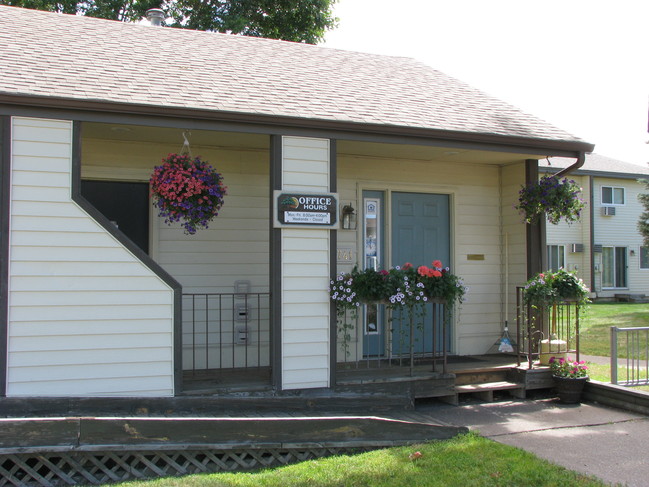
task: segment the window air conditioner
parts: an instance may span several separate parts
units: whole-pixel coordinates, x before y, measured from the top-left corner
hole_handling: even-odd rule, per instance
[[[573,253],[580,253],[584,251],[584,245],[580,243],[570,244],[570,252]]]
[[[616,212],[616,208],[614,207],[605,206],[607,207],[601,207],[602,211],[602,215],[605,216],[615,216]]]

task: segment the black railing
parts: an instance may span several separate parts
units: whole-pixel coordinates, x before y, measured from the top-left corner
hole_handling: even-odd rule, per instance
[[[437,366],[441,365],[442,372],[446,372],[447,357],[450,346],[450,322],[451,316],[446,305],[440,301],[427,304],[424,313],[420,312],[421,308],[415,308],[414,312],[409,312],[405,309],[390,310],[385,304],[371,304],[362,306],[356,311],[348,311],[338,319],[337,347],[337,358],[338,366],[348,370],[353,369],[401,368],[407,370],[413,376],[415,366],[432,364],[432,371],[437,371]]]
[[[523,296],[524,287],[517,287],[516,301],[517,307],[517,325],[518,365],[526,361],[530,370],[535,365],[547,365],[551,357],[566,357],[569,353],[573,359],[579,360],[579,331],[580,309],[576,302],[567,300],[553,305],[537,306],[524,303]]]
[[[227,293],[195,293],[183,295],[183,370],[202,371],[221,369],[243,369],[269,367],[270,362],[269,293],[247,293],[243,294]]]

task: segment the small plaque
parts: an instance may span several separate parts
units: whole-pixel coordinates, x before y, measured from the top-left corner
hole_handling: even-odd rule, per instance
[[[349,264],[353,262],[353,249],[351,248],[338,248],[337,251],[337,263],[342,264]]]
[[[485,259],[485,258],[484,254],[468,254],[467,256],[467,260],[474,261],[484,261]]]

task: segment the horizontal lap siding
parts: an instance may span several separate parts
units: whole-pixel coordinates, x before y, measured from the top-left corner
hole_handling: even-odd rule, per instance
[[[456,317],[456,324],[453,333],[455,340],[453,352],[463,355],[484,353],[502,332],[504,271],[503,253],[504,233],[508,233],[509,247],[509,320],[514,320],[515,286],[525,282],[525,228],[513,207],[520,187],[524,180],[524,162],[501,169],[495,165],[473,164],[454,164],[446,162],[403,160],[387,160],[380,158],[346,156],[338,154],[339,189],[341,201],[351,203],[360,213],[357,232],[338,231],[338,248],[352,248],[354,255],[353,263],[338,265],[338,271],[349,272],[354,264],[362,258],[362,247],[359,241],[362,230],[362,213],[361,190],[400,191],[446,194],[451,196],[451,221],[452,271],[462,277],[469,289],[466,302],[462,304]],[[468,260],[470,254],[484,255],[484,260]],[[502,197],[498,189],[503,185]]]
[[[282,389],[329,387],[330,328],[328,287],[329,279],[329,229],[303,229],[283,228],[282,233]],[[317,192],[329,192],[329,140],[319,139],[283,137],[282,179],[284,191]]]
[[[562,220],[559,224],[546,223],[546,240],[548,245],[561,245],[565,246],[565,263],[568,270],[575,271],[580,278],[582,278],[588,287],[592,287],[591,281],[590,236],[590,222],[589,213],[591,209],[588,202],[586,207],[582,212],[582,216],[581,220],[569,224]],[[575,180],[582,189],[582,199],[587,202],[590,201],[590,196],[589,177],[570,175],[569,177]],[[584,244],[583,252],[570,252],[570,248],[571,244]]]
[[[12,199],[7,396],[173,396],[173,291],[70,199],[72,129],[71,122],[15,118],[12,129]]]
[[[640,248],[643,244],[643,239],[637,228],[637,223],[644,208],[638,199],[638,195],[646,192],[644,185],[634,180],[610,178],[595,177],[593,183],[594,243],[604,246],[610,246],[627,247],[627,278],[628,290],[622,291],[614,289],[602,289],[602,253],[595,253],[595,261],[599,266],[599,272],[595,273],[598,295],[602,297],[611,297],[618,293],[649,294],[649,269],[640,269]],[[616,216],[602,216],[601,187],[625,187],[625,204],[621,206],[615,206]],[[635,255],[629,255],[632,249]]]

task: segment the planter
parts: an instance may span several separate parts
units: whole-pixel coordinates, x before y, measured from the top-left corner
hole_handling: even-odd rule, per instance
[[[589,377],[581,377],[573,378],[553,376],[554,386],[560,401],[567,404],[575,404],[580,402],[582,392],[586,382],[589,380]]]

